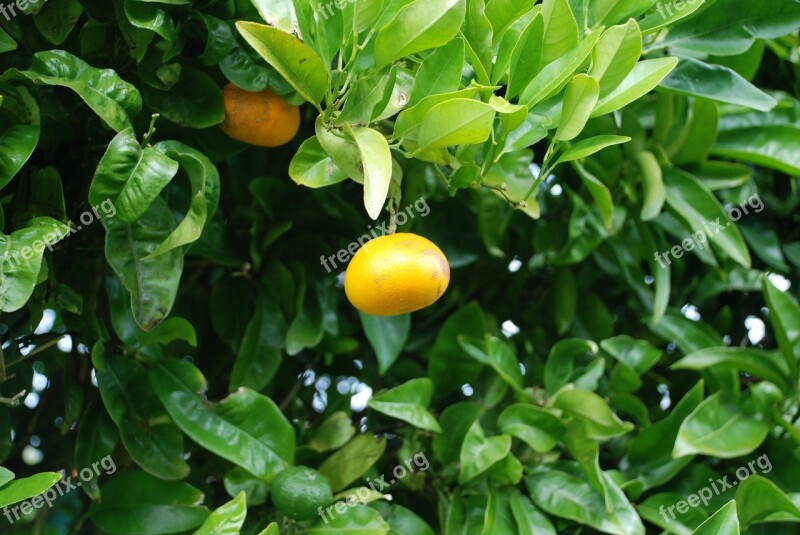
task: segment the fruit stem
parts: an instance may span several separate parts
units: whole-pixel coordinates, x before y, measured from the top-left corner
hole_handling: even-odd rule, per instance
[[[142,147],[148,146],[150,141],[152,137],[156,131],[155,124],[160,115],[158,112],[152,115],[150,124],[148,130],[143,139]]]

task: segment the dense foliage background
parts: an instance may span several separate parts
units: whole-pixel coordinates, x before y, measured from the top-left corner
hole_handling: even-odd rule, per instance
[[[0,507],[30,498],[55,484],[62,469],[82,484],[48,506],[0,517],[2,533],[207,533],[472,534],[563,533],[790,534],[800,520],[800,407],[798,403],[800,224],[800,1],[596,0],[343,0],[320,5],[299,0],[27,0],[0,9],[0,390]],[[341,263],[329,272],[321,263],[405,209],[416,215],[399,228],[430,238],[446,252],[452,267],[451,286],[438,304],[415,314],[384,319],[358,314],[344,299]],[[230,81],[249,91],[270,89],[302,107],[303,125],[294,142],[278,150],[249,147],[224,137],[221,87]],[[320,469],[338,497],[386,478],[362,503],[308,523],[285,518],[271,505],[269,483],[292,463]]]

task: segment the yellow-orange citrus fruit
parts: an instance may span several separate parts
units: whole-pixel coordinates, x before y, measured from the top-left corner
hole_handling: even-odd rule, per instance
[[[298,131],[300,123],[300,112],[298,107],[288,104],[282,97],[275,94],[270,89],[260,92],[248,92],[230,83],[223,88],[223,96],[225,112],[225,119],[221,126],[222,130],[231,138],[253,145],[268,147],[276,147],[286,144],[294,138]]]
[[[446,291],[450,278],[450,268],[445,255],[434,243],[423,237],[409,233],[398,233],[377,238],[366,243],[351,260],[345,275],[345,292],[352,305],[363,312],[378,316],[392,316],[420,310],[434,303]]]

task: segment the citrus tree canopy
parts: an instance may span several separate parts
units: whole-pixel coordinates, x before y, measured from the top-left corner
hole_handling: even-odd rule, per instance
[[[800,527],[800,0],[0,0],[0,534],[451,535],[791,535]]]

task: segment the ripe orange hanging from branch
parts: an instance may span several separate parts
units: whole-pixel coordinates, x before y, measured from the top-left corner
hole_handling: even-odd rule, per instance
[[[365,244],[352,259],[345,273],[345,292],[352,305],[363,312],[378,316],[393,316],[415,311],[428,307],[440,298],[448,286],[450,278],[450,268],[445,255],[435,244],[423,237],[409,233],[399,233],[377,238]]]
[[[230,83],[223,88],[223,96],[225,112],[225,119],[221,126],[222,130],[231,138],[253,145],[265,147],[276,147],[286,144],[294,138],[298,131],[300,123],[300,114],[299,107],[290,105],[281,96],[277,95],[269,89],[261,92],[249,92]]]

